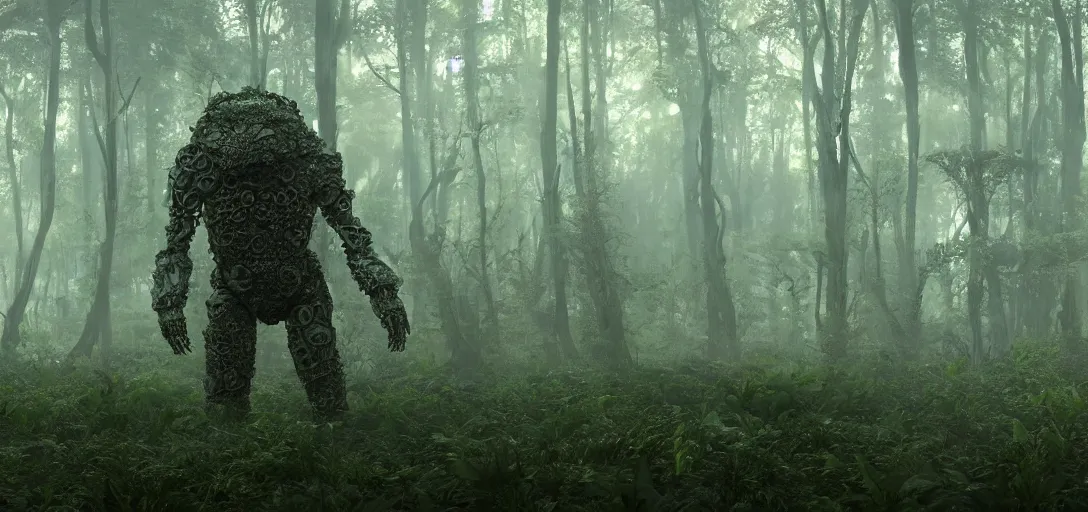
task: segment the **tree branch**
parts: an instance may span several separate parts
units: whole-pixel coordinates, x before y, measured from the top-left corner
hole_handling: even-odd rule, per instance
[[[86,1],[84,30],[86,43],[88,49],[92,54],[96,61],[102,69],[107,69],[107,64],[106,57],[102,50],[99,46],[92,16],[93,4],[91,0]]]
[[[373,65],[366,52],[361,52],[366,65],[373,75],[384,85],[398,95],[400,95],[401,91],[382,75],[379,73]]]

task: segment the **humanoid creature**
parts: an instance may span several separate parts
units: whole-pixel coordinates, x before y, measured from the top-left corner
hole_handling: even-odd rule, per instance
[[[251,381],[255,373],[256,321],[272,325],[285,322],[294,365],[318,419],[336,418],[347,409],[343,367],[336,347],[332,300],[316,254],[307,248],[317,209],[341,238],[352,277],[370,298],[373,311],[387,331],[390,351],[403,351],[410,328],[402,302],[397,295],[401,280],[372,250],[371,234],[352,213],[353,192],[344,186],[341,155],[330,151],[303,119],[295,102],[273,93],[245,87],[239,93],[220,93],[213,97],[192,131],[191,141],[178,152],[170,177],[171,200],[166,248],[157,254],[151,305],[158,314],[160,329],[176,355],[191,352],[184,314],[193,265],[188,253],[198,222],[203,217],[215,266],[211,279],[212,294],[206,303],[209,321],[204,333],[206,352],[205,396],[207,404],[242,416],[250,410]]]

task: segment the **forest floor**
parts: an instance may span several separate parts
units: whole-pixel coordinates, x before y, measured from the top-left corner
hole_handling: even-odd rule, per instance
[[[642,368],[623,375],[576,369],[544,373],[505,369],[469,380],[406,364],[380,375],[350,380],[352,411],[344,423],[316,425],[308,421],[301,388],[289,370],[264,372],[255,382],[254,411],[245,423],[224,424],[209,420],[202,411],[199,381],[202,358],[118,356],[120,371],[106,373],[84,365],[67,374],[39,364],[0,368],[0,510],[209,511],[664,510],[1088,510],[1088,372],[1063,371],[1056,349],[1034,345],[979,370],[957,363],[894,365],[889,362],[855,366],[855,370],[782,372],[767,368],[677,364],[670,369]]]

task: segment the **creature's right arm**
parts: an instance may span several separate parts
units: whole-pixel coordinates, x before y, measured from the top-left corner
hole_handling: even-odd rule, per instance
[[[188,144],[181,149],[176,157],[174,169],[170,172],[171,202],[169,211],[170,219],[166,229],[167,247],[156,255],[156,266],[153,274],[152,307],[159,314],[180,315],[187,301],[193,265],[189,253],[190,245],[194,235],[202,205],[202,198],[197,187],[197,178],[212,171],[210,158],[194,144]]]

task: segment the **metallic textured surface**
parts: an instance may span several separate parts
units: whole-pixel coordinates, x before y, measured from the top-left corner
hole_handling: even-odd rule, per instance
[[[307,126],[294,102],[272,93],[245,88],[237,94],[221,93],[214,97],[195,126],[189,143],[178,152],[170,178],[171,195],[170,220],[166,230],[167,247],[157,254],[151,305],[159,315],[161,331],[177,355],[190,351],[184,313],[193,265],[188,253],[199,219],[204,221],[215,266],[211,277],[212,293],[206,304],[210,321],[204,333],[207,354],[205,388],[207,402],[244,413],[249,409],[250,386],[255,366],[256,321],[272,325],[286,321],[289,349],[310,401],[319,417],[333,417],[347,409],[344,377],[332,321],[333,304],[317,256],[307,248],[317,209],[342,239],[351,275],[371,300],[373,310],[389,334],[389,349],[402,351],[410,331],[403,305],[397,295],[401,280],[372,250],[371,234],[352,213],[353,192],[345,188],[340,154],[328,152],[322,140]]]

